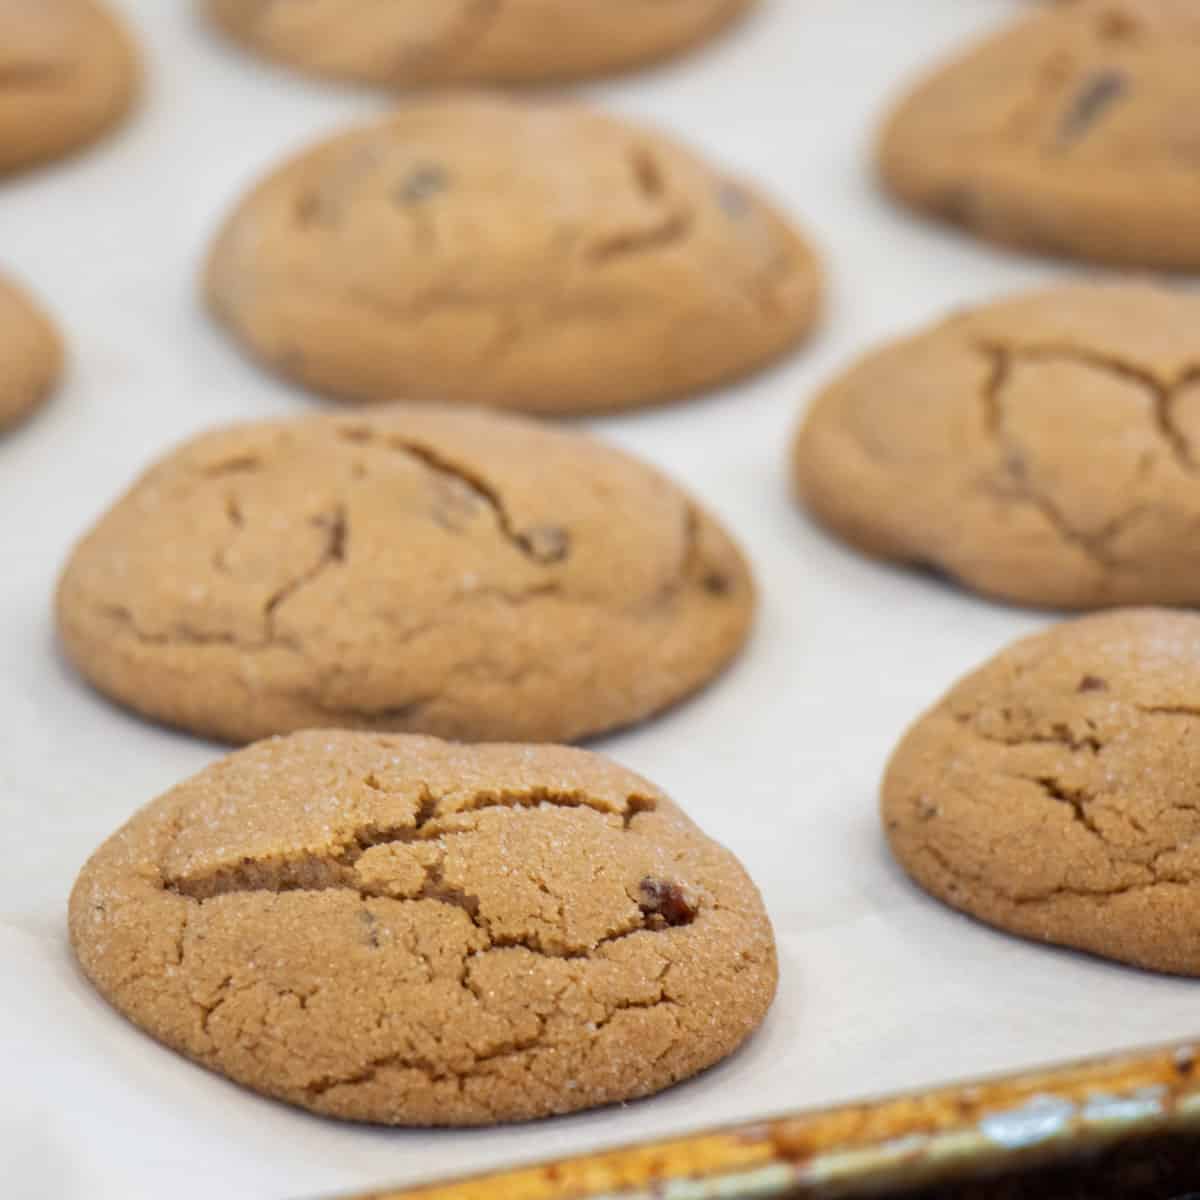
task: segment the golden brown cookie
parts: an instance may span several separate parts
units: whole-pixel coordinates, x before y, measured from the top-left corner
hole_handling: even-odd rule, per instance
[[[642,719],[696,690],[729,663],[748,635],[754,588],[741,554],[719,526],[676,486],[648,466],[581,434],[551,430],[530,421],[478,412],[395,407],[356,417],[320,416],[242,426],[195,438],[159,462],[106,514],[76,549],[60,585],[57,618],[67,653],[102,692],[153,718],[233,742],[323,725],[423,732],[468,740],[570,741]]]
[[[1020,603],[1078,609],[1137,603],[1200,605],[1200,551],[1194,533],[1200,525],[1200,295],[1136,284],[1066,286],[1010,298],[964,314],[867,356],[817,398],[795,445],[794,464],[799,493],[818,519],[859,549],[887,559],[933,567],[986,594]]]
[[[79,876],[70,901],[70,937],[84,970],[101,993],[130,1020],[181,1053],[260,1092],[333,1117],[406,1125],[472,1125],[541,1117],[649,1095],[702,1070],[733,1052],[762,1021],[776,989],[776,958],[771,928],[756,889],[732,854],[705,837],[656,787],[598,756],[553,746],[457,746],[426,738],[315,731],[264,742],[228,757],[144,808],[96,852]]]
[[[460,98],[425,101],[303,153],[250,193],[227,223],[211,257],[206,286],[213,311],[250,353],[308,388],[349,400],[428,400],[478,404],[552,414],[633,407],[684,396],[752,371],[803,339],[815,319],[820,289],[818,266],[798,232],[756,192],[725,177],[667,138],[572,104]]]
[[[883,182],[898,199],[922,212],[961,225],[986,238],[1003,243],[1108,262],[1174,269],[1200,269],[1200,70],[1200,7],[1191,0],[1087,0],[1052,6],[988,40],[924,80],[893,112],[881,137],[880,158]]]
[[[1005,930],[1159,970],[1200,975],[1200,818],[1196,780],[1200,773],[1200,615],[1144,608],[1072,620],[1018,642],[961,682],[911,729],[893,756],[883,786],[883,817],[894,854],[916,881],[939,899]]]
[[[63,363],[63,348],[54,325],[27,293],[12,282],[0,277],[0,431],[15,425],[31,414],[52,392],[60,377]]]
[[[126,113],[135,95],[139,73],[134,47],[127,32],[107,7],[93,0],[0,0],[0,174],[63,156],[100,136]]]
[[[615,72],[666,58],[712,37],[752,7],[756,0],[612,0],[581,4],[574,0],[353,0],[206,0],[206,13],[224,32],[268,58],[320,75],[394,87],[464,83],[539,83]]]

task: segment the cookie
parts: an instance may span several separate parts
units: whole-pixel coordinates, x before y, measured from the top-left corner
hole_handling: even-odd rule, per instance
[[[963,314],[866,357],[818,397],[795,445],[794,464],[799,493],[816,517],[857,548],[886,559],[930,567],[990,596],[1031,605],[1081,609],[1128,604],[1200,605],[1200,553],[1193,537],[1200,520],[1200,295],[1137,284],[1079,284],[1009,298]]]
[[[142,809],[90,858],[69,901],[71,942],[87,976],[120,1013],[177,1051],[261,1093],[334,1117],[401,1125],[475,1125],[547,1116],[650,1095],[729,1056],[762,1021],[776,989],[776,958],[771,928],[756,889],[732,854],[706,838],[659,789],[598,756],[553,746],[457,746],[427,738],[315,731],[263,742],[224,759]]]
[[[1200,268],[1200,137],[1194,116],[1200,105],[1200,9],[1190,0],[1089,0],[1053,5],[993,37],[924,80],[893,111],[882,134],[879,156],[883,183],[896,198],[920,212],[960,225],[995,242],[1109,263],[1192,270]]]
[[[620,71],[672,56],[714,36],[752,7],[756,0],[675,0],[666,4],[632,0],[606,0],[601,4],[580,4],[575,0],[380,0],[318,0],[300,4],[269,0],[206,0],[206,12],[218,28],[261,55],[313,74],[392,87],[470,83],[522,84],[572,79]]]
[[[30,296],[12,282],[0,277],[0,431],[16,425],[41,405],[58,383],[63,363],[63,348],[55,327]]]
[[[1200,818],[1195,781],[1200,771],[1200,615],[1143,608],[1095,615],[1066,622],[1011,646],[961,682],[911,729],[891,759],[882,788],[883,818],[894,855],[919,884],[944,902],[1010,932],[1162,971],[1200,976]]]
[[[127,32],[107,7],[93,0],[0,0],[0,175],[66,155],[99,137],[125,115],[136,93],[139,74],[135,50]]]
[[[623,409],[685,396],[746,374],[801,341],[815,320],[819,290],[818,267],[801,236],[762,196],[712,169],[669,139],[572,104],[480,99],[440,99],[406,105],[400,112],[303,153],[251,192],[229,219],[210,259],[206,288],[213,311],[250,354],[308,388],[345,400],[426,400],[484,405],[550,414]]]
[[[158,462],[77,546],[59,586],[58,617],[63,645],[82,673],[101,691],[151,718],[231,742],[326,725],[428,733],[466,740],[570,741],[640,720],[698,689],[724,667],[746,639],[755,599],[748,569],[730,538],[683,491],[648,466],[581,434],[551,430],[526,420],[470,411],[395,407],[357,419],[327,415],[249,425],[197,437]]]

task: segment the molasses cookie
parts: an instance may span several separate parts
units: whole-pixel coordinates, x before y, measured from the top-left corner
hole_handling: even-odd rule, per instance
[[[206,0],[206,9],[213,22],[233,38],[262,55],[298,69],[325,76],[391,87],[469,83],[522,84],[564,80],[620,71],[670,56],[712,37],[750,9],[756,0],[672,0],[668,3],[622,0],[580,4],[575,0],[337,0],[310,0],[302,4],[271,0]]]
[[[934,568],[985,594],[1025,604],[1078,609],[1145,603],[1190,606],[1200,604],[1200,419],[1200,295],[1142,285],[1070,285],[1010,298],[965,313],[867,356],[818,397],[796,443],[794,463],[799,492],[815,516],[851,544],[878,557]]]
[[[62,370],[63,348],[53,324],[25,291],[0,276],[0,431],[15,425],[36,410],[55,388]]]
[[[327,415],[241,426],[194,438],[159,462],[99,521],[74,552],[59,587],[58,621],[67,654],[100,691],[152,718],[233,743],[320,725],[421,732],[467,740],[571,741],[640,720],[698,689],[728,664],[747,636],[754,604],[752,580],[736,545],[690,497],[652,468],[585,435],[554,430],[524,419],[462,410],[394,407],[357,417]]]
[[[454,746],[427,738],[316,731],[264,742],[230,756],[147,806],[100,848],[81,872],[69,902],[71,942],[88,977],[118,1011],[169,1047],[257,1091],[333,1117],[401,1125],[476,1125],[541,1117],[646,1096],[697,1073],[733,1052],[762,1021],[776,989],[773,933],[756,889],[734,856],[705,837],[669,799],[649,783],[597,756],[553,746]]]
[[[98,138],[126,113],[136,92],[139,72],[132,40],[113,14],[96,0],[0,0],[0,175],[64,155]]]
[[[1051,6],[993,37],[927,78],[894,110],[883,133],[879,155],[884,183],[899,200],[922,212],[958,224],[996,242],[1112,263],[1191,271],[1200,267],[1200,92],[1200,9],[1190,0],[1083,0]]]
[[[631,408],[689,395],[753,371],[803,339],[815,320],[820,288],[818,267],[801,234],[766,200],[665,137],[572,104],[461,98],[423,101],[301,154],[252,191],[224,226],[207,270],[207,294],[215,315],[252,356],[310,389],[345,400],[467,403],[552,414]]]
[[[1149,609],[1114,612],[1070,621],[1018,642],[960,683],[910,730],[893,757],[883,785],[883,818],[897,859],[921,886],[950,905],[1012,933],[1163,971],[1200,975],[1200,815],[1196,781],[1200,776],[1200,615]]]

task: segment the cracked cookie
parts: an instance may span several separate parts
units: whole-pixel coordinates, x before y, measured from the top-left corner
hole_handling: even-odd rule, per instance
[[[1051,8],[995,36],[924,80],[892,113],[881,137],[879,157],[883,183],[897,199],[925,214],[966,227],[978,235],[1000,243],[1105,262],[1171,269],[1200,269],[1200,71],[1200,11],[1192,0],[1090,0]]]
[[[797,230],[755,191],[717,172],[667,138],[573,104],[461,98],[423,101],[301,154],[252,191],[226,223],[209,262],[206,287],[212,311],[251,355],[304,386],[340,399],[463,402],[551,414],[622,409],[675,399],[748,373],[800,342],[814,322],[820,293],[819,266]]]
[[[612,73],[666,58],[713,37],[752,7],[756,0],[614,0],[582,4],[572,0],[332,0],[205,0],[206,12],[218,28],[261,55],[299,69],[324,76],[392,87],[470,83],[514,84],[547,82]]]
[[[957,315],[926,332],[868,355],[818,397],[795,443],[794,470],[800,495],[818,519],[859,549],[888,560],[934,568],[987,595],[1025,604],[1080,609],[1142,603],[1188,606],[1200,604],[1200,556],[1194,537],[1200,514],[1200,349],[1200,296],[1137,284],[1063,286],[1007,299]]]
[[[151,468],[80,543],[65,570],[58,596],[59,629],[69,657],[99,690],[149,717],[232,742],[327,725],[429,733],[465,740],[571,741],[639,720],[699,689],[728,663],[747,637],[754,606],[753,582],[740,552],[719,526],[680,489],[654,469],[589,437],[498,414],[397,405],[357,417],[325,415],[234,427],[193,439]]]
[[[942,901],[1010,932],[1158,970],[1200,976],[1200,938],[1195,917],[1200,904],[1200,753],[1200,615],[1145,609],[1099,614],[1066,622],[1014,644],[961,682],[910,730],[891,759],[882,788],[883,819],[894,855],[917,882]]]
[[[0,276],[0,431],[15,425],[31,414],[49,395],[58,383],[63,363],[63,348],[55,327],[27,293],[12,282]]]
[[[693,1075],[732,1053],[762,1021],[776,988],[775,942],[759,894],[733,855],[710,840],[653,785],[594,754],[552,746],[458,746],[422,737],[314,731],[259,743],[219,762],[142,809],[91,857],[71,893],[69,923],[72,944],[87,976],[115,1009],[178,1052],[257,1091],[333,1117],[406,1125],[471,1125],[541,1117],[646,1096]]]
[[[0,174],[58,158],[96,139],[125,114],[136,92],[139,71],[133,45],[126,31],[109,10],[94,0],[0,0]]]

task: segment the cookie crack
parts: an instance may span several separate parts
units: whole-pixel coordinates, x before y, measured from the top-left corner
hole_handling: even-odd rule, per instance
[[[1108,552],[1102,534],[1090,534],[1075,527],[1052,499],[1037,487],[1027,471],[1023,454],[1009,437],[1005,427],[1005,410],[1003,394],[1011,378],[1014,365],[1021,353],[1004,346],[981,346],[982,351],[991,359],[991,370],[981,391],[985,414],[985,427],[990,435],[1005,451],[1006,482],[991,482],[987,489],[1001,499],[1030,505],[1039,512],[1063,542],[1075,546],[1088,558],[1102,568],[1108,569],[1116,565]]]
[[[585,259],[594,266],[602,266],[610,264],[614,261],[663,250],[686,239],[694,224],[694,216],[689,212],[678,211],[668,214],[658,223],[646,229],[620,231],[594,242],[585,252]]]
[[[380,446],[409,456],[434,474],[463,486],[492,511],[501,534],[521,555],[542,566],[556,564],[568,558],[570,553],[570,540],[567,531],[557,527],[539,527],[526,530],[518,529],[499,491],[479,473],[449,459],[425,443],[396,435],[378,436],[369,427],[347,425],[338,430],[339,437],[354,444]]]
[[[1087,806],[1094,798],[1082,789],[1068,787],[1054,776],[1039,776],[1035,777],[1021,776],[1028,779],[1042,789],[1045,795],[1057,803],[1069,806],[1076,822],[1103,842],[1108,843],[1107,837],[1087,812]]]
[[[374,1082],[380,1073],[389,1070],[413,1070],[422,1074],[431,1082],[457,1082],[460,1086],[468,1079],[483,1072],[496,1061],[523,1055],[545,1044],[546,1019],[535,1013],[539,1026],[537,1034],[527,1038],[513,1038],[473,1057],[470,1065],[456,1069],[448,1065],[439,1065],[427,1057],[408,1051],[393,1052],[371,1059],[353,1072],[340,1075],[327,1074],[307,1084],[303,1090],[309,1098],[318,1098],[335,1088],[360,1086]]]
[[[1057,885],[1031,894],[1017,895],[999,888],[979,874],[965,870],[934,845],[927,843],[917,848],[917,852],[932,860],[942,872],[954,879],[968,881],[975,889],[980,889],[1015,907],[1028,907],[1048,904],[1063,898],[1078,898],[1094,900],[1103,900],[1172,884],[1178,881],[1155,878],[1127,884],[1090,888],[1068,885]],[[1152,873],[1152,867],[1144,864],[1124,864]]]
[[[500,16],[504,5],[504,0],[468,0],[456,20],[435,44],[427,44],[421,47],[418,52],[423,75],[438,70],[447,62],[467,56],[485,39]],[[401,54],[401,62],[413,56],[412,50]]]
[[[344,562],[347,554],[348,522],[345,507],[339,505],[329,513],[314,520],[327,531],[325,543],[312,566],[280,587],[267,598],[262,607],[263,636],[255,640],[230,632],[201,631],[180,621],[163,633],[151,633],[139,627],[135,614],[128,606],[119,604],[100,604],[95,610],[102,618],[122,625],[135,640],[146,645],[229,646],[248,653],[277,649],[301,652],[292,640],[282,636],[276,631],[275,620],[279,608],[330,569]],[[225,502],[226,516],[236,537],[246,523],[236,496],[227,496]],[[229,574],[228,557],[230,547],[226,545],[213,556],[213,567],[221,573]]]
[[[1190,441],[1174,419],[1174,402],[1179,391],[1194,382],[1200,374],[1196,367],[1189,367],[1171,382],[1165,382],[1152,371],[1117,356],[1070,344],[1036,343],[1013,346],[984,341],[977,344],[978,349],[993,360],[993,372],[985,388],[985,402],[989,408],[989,429],[1003,434],[1003,390],[1009,379],[1013,365],[1019,361],[1076,363],[1122,378],[1141,387],[1151,396],[1154,424],[1161,438],[1180,467],[1189,474],[1200,474],[1200,465],[1194,457]]]
[[[584,260],[595,266],[604,266],[614,261],[662,250],[687,239],[694,225],[695,217],[691,208],[677,202],[668,206],[659,221],[645,228],[617,231],[593,242],[583,250]],[[667,177],[661,162],[651,148],[644,144],[631,148],[628,158],[634,192],[648,205],[665,205],[668,199]]]
[[[1182,716],[1192,718],[1200,718],[1200,706],[1176,705],[1134,705],[1136,711],[1146,715],[1153,715]]]
[[[134,613],[127,606],[115,604],[101,604],[94,609],[102,618],[122,625],[135,640],[146,645],[166,645],[177,644],[199,646],[230,646],[249,651],[270,648],[268,644],[249,641],[230,633],[220,633],[201,631],[182,623],[176,625],[167,633],[155,634],[143,630],[137,625]]]
[[[439,810],[443,798],[423,784],[412,820],[395,826],[364,825],[348,836],[340,847],[323,854],[307,852],[264,859],[247,856],[233,864],[221,865],[206,872],[170,875],[164,872],[160,883],[166,891],[200,902],[230,893],[345,890],[358,891],[363,897],[408,900],[431,898],[454,903],[469,910],[477,909],[478,899],[454,895],[440,876],[440,868],[424,867],[427,885],[441,890],[438,895],[398,897],[362,884],[356,870],[364,855],[381,846],[436,842],[448,834],[470,834],[475,830],[455,828],[453,821],[492,809],[587,808],[604,817],[619,817],[623,831],[629,832],[638,814],[657,810],[655,798],[638,793],[629,793],[624,811],[617,811],[586,793],[537,788],[521,791],[476,792],[466,804],[448,811]],[[374,790],[385,790],[373,773],[363,783]]]
[[[1178,466],[1189,475],[1200,475],[1200,466],[1194,459],[1190,441],[1174,420],[1174,399],[1180,389],[1196,378],[1193,371],[1185,373],[1172,385],[1165,385],[1153,373],[1121,359],[1081,347],[1046,345],[1012,346],[996,343],[980,342],[975,347],[990,360],[990,369],[981,392],[986,430],[1005,452],[1006,485],[992,482],[987,489],[1003,499],[1029,504],[1040,512],[1062,541],[1076,547],[1099,567],[1108,571],[1122,565],[1111,549],[1112,542],[1132,523],[1142,517],[1151,506],[1137,503],[1092,532],[1075,527],[1052,498],[1036,486],[1027,467],[1024,454],[1006,431],[1004,395],[1017,362],[1062,361],[1079,363],[1131,381],[1150,393],[1154,426]]]
[[[316,562],[306,571],[275,591],[264,604],[263,615],[266,645],[279,641],[275,625],[277,612],[281,606],[314,582],[328,570],[345,562],[347,557],[348,523],[347,512],[344,505],[338,505],[329,513],[316,519],[315,523],[324,528],[326,536],[325,543]]]
[[[475,1076],[488,1073],[490,1067],[499,1061],[522,1057],[551,1043],[547,1037],[549,1018],[541,1013],[533,1013],[538,1029],[528,1037],[505,1039],[487,1050],[474,1055],[469,1066],[459,1068],[435,1063],[427,1057],[407,1051],[393,1052],[373,1058],[352,1072],[339,1075],[324,1075],[305,1086],[304,1091],[311,1098],[317,1098],[336,1088],[359,1086],[373,1082],[381,1072],[397,1069],[417,1070],[433,1082],[457,1082],[460,1088],[465,1081]],[[606,1015],[598,1021],[589,1023],[586,1030],[594,1039],[624,1012],[639,1010],[644,1011],[678,1006],[678,1002],[666,995],[663,981],[671,963],[667,960],[657,976],[657,995],[644,999],[619,1001],[607,1007]],[[566,982],[553,999],[556,1005],[569,986],[578,979]],[[663,1054],[676,1048],[673,1042]]]
[[[202,473],[205,478],[212,479],[233,475],[242,475],[255,474],[263,469],[265,462],[262,455],[253,451],[235,453],[205,466]]]
[[[234,863],[189,875],[160,873],[160,888],[200,905],[230,894],[280,895],[297,891],[313,893],[339,891],[355,895],[365,904],[371,900],[386,900],[403,906],[431,902],[460,910],[487,943],[464,959],[463,982],[466,986],[467,962],[478,954],[517,949],[554,960],[591,960],[603,948],[641,933],[656,933],[695,922],[700,913],[700,899],[687,885],[649,877],[642,880],[636,905],[630,914],[587,945],[569,945],[561,899],[542,881],[536,881],[544,893],[558,901],[558,927],[564,944],[557,945],[536,928],[518,932],[500,930],[482,909],[480,897],[463,884],[447,878],[445,836],[474,834],[476,828],[455,828],[455,819],[492,808],[587,807],[606,816],[622,816],[621,830],[628,831],[639,812],[653,811],[654,798],[630,793],[627,810],[618,815],[584,793],[557,793],[539,788],[523,793],[478,793],[467,807],[444,812],[439,810],[440,798],[425,786],[412,821],[398,826],[363,826],[340,848],[321,855],[310,853],[264,859],[247,856]],[[377,881],[357,869],[366,854],[379,847],[407,845],[422,843],[435,847],[435,857],[410,861],[420,872],[419,882],[398,888],[387,878]],[[366,785],[384,791],[375,776],[367,776]],[[374,919],[368,919],[368,937],[374,934]]]
[[[1104,749],[1103,740],[1093,732],[1082,734],[1075,733],[1066,722],[1053,722],[1048,732],[1040,733],[1022,732],[1006,735],[981,728],[976,722],[978,712],[963,712],[954,715],[954,719],[959,726],[966,729],[974,736],[986,742],[1007,747],[1016,747],[1030,745],[1059,745],[1073,751],[1085,750],[1096,756]]]

